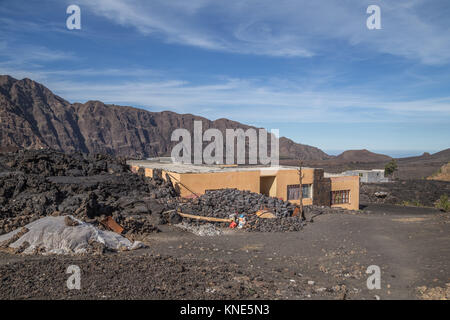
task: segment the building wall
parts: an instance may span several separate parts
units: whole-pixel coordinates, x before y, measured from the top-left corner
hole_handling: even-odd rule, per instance
[[[260,175],[259,170],[251,171],[221,172],[191,173],[178,173],[162,170],[162,176],[165,180],[168,173],[177,189],[178,188],[182,197],[191,197],[195,194],[199,195],[204,194],[208,190],[228,188],[235,188],[241,190],[246,190],[257,193],[260,193]],[[146,178],[147,177],[153,177],[153,169],[149,168],[144,168]],[[132,166],[131,170],[136,173],[139,168],[138,166]]]
[[[367,183],[372,183],[387,182],[390,180],[384,176],[384,170],[370,170],[372,171],[366,170],[349,170],[342,173],[345,175],[359,175],[360,177],[360,182]]]
[[[185,197],[193,195],[187,188],[199,195],[204,194],[206,190],[222,189],[227,188],[235,188],[241,190],[246,190],[257,193],[260,193],[260,174],[258,169],[254,171],[219,172],[203,173],[186,173],[180,174],[180,181],[181,183],[180,188],[181,196]]]
[[[287,201],[287,185],[299,185],[299,178],[298,171],[295,169],[292,170],[281,170],[277,171],[276,176],[276,182],[277,188],[276,197]],[[309,168],[302,169],[303,176],[302,180],[302,184],[313,184],[314,179],[314,169]],[[303,205],[312,205],[312,198],[303,198]],[[299,200],[288,200],[293,203],[299,204]],[[314,184],[313,187],[312,194],[314,194]]]
[[[349,203],[332,205],[332,207],[341,207],[346,209],[357,210],[359,209],[359,176],[342,176],[340,177],[331,177],[331,191],[350,190],[350,196]]]
[[[324,169],[314,169],[313,196],[313,205],[322,206],[331,206],[331,182],[330,178],[324,178]]]
[[[260,179],[260,193],[273,197],[277,197],[276,190],[276,181],[277,177],[275,176],[261,176]]]
[[[384,171],[372,171],[367,173],[367,182],[370,183],[387,182],[387,180],[384,175]]]
[[[241,190],[246,190],[257,193],[265,193],[287,201],[287,185],[299,185],[298,171],[296,169],[288,170],[277,170],[262,170],[246,171],[224,172],[190,173],[178,173],[162,171],[162,175],[164,180],[168,172],[176,188],[179,188],[181,197],[192,197],[194,193],[198,195],[204,194],[208,190],[228,188],[235,188]],[[345,176],[339,177],[323,178],[323,169],[303,168],[303,175],[302,184],[312,184],[312,198],[303,198],[303,205],[331,205],[330,195],[330,191],[345,190],[350,190],[350,202],[345,204],[338,204],[332,206],[355,210],[359,210],[359,176]],[[149,168],[145,168],[145,176],[153,177],[153,170]],[[300,200],[289,200],[290,202],[298,204]],[[132,167],[132,171],[137,171],[138,167]]]

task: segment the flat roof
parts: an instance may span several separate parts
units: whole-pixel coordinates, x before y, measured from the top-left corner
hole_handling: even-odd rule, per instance
[[[379,172],[383,172],[386,170],[382,169],[357,169],[353,170],[347,170],[343,173],[348,172],[355,172],[362,173]]]
[[[297,170],[299,167],[291,166],[273,166],[253,165],[255,166],[247,165],[232,166],[222,165],[200,165],[181,163],[160,162],[153,160],[131,160],[127,161],[127,164],[144,168],[155,169],[160,169],[176,173],[199,173],[222,172],[250,171],[266,171],[293,170]],[[301,167],[304,169],[313,169],[315,168]]]

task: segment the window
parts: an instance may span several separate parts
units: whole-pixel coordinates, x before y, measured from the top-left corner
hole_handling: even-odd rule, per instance
[[[288,185],[287,188],[287,200],[298,200],[299,198],[299,184],[295,185]],[[303,184],[302,187],[303,198],[312,198],[312,184]]]
[[[350,201],[350,190],[341,190],[337,191],[332,191],[331,194],[331,203],[332,205],[336,204],[340,204],[349,203]]]

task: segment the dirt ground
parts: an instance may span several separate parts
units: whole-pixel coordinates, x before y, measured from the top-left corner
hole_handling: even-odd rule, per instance
[[[112,253],[95,256],[31,256],[0,254],[0,299],[378,299],[437,299],[450,298],[450,216],[433,209],[400,207],[389,205],[374,204],[366,206],[362,212],[357,214],[327,214],[316,216],[302,231],[278,233],[250,233],[237,230],[226,230],[221,236],[201,237],[180,230],[172,226],[164,226],[165,232],[153,234],[146,238],[149,248],[130,252]],[[66,273],[67,266],[77,264],[81,270],[81,290],[67,290],[66,281],[70,275]],[[364,272],[370,264],[381,267],[381,289],[368,290],[366,283],[369,275]]]

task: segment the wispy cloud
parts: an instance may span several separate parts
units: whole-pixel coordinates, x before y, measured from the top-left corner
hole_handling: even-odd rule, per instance
[[[370,51],[390,54],[420,61],[427,64],[441,64],[450,62],[450,23],[448,17],[449,13],[442,9],[447,0],[434,1],[432,5],[422,0],[376,1],[382,8],[382,30],[370,31],[366,28],[366,7],[374,2],[367,0],[341,1],[324,0],[320,1],[296,0],[265,1],[261,0],[237,1],[193,0],[189,1],[179,0],[132,1],[116,0],[80,0],[81,5],[89,8],[92,13],[108,18],[114,23],[134,27],[143,34],[161,38],[168,42],[179,43],[209,49],[240,53],[292,57],[310,57],[323,54],[330,54],[333,46],[330,42],[334,41],[347,43],[349,49]],[[422,9],[426,4],[431,8],[430,13]]]
[[[82,69],[66,71],[36,72],[33,76],[41,81],[57,94],[73,102],[84,102],[90,100],[100,100],[109,103],[144,107],[154,111],[169,110],[184,113],[195,113],[211,118],[220,118],[224,117],[245,122],[263,121],[290,122],[326,122],[333,123],[378,122],[382,123],[415,121],[428,122],[440,122],[450,117],[450,97],[422,99],[398,99],[394,101],[366,88],[362,85],[360,89],[353,87],[347,90],[326,88],[319,85],[306,88],[293,81],[270,79],[211,78],[207,84],[192,83],[186,80],[172,78],[160,72],[147,73],[144,80],[137,81],[132,78],[140,70],[112,69],[98,70]],[[100,75],[119,74],[128,79],[113,82],[97,81],[90,77]],[[83,80],[77,81],[64,77],[69,73],[84,75]],[[10,72],[15,76],[20,75],[20,69],[18,73]]]
[[[382,30],[370,31],[365,28],[366,8],[371,1],[302,1],[298,0],[221,2],[212,0],[164,1],[80,0],[83,18],[88,11],[120,25],[135,28],[143,35],[174,43],[221,51],[271,56],[307,58],[316,62],[326,55],[328,62],[324,68],[317,63],[288,78],[276,70],[274,75],[239,75],[215,74],[206,69],[200,70],[186,68],[178,72],[156,69],[157,64],[147,64],[142,61],[122,61],[111,51],[108,62],[97,67],[89,55],[82,55],[85,47],[73,47],[76,53],[63,51],[54,39],[53,46],[23,43],[10,35],[15,31],[26,33],[34,27],[59,32],[67,32],[52,23],[41,25],[32,21],[17,27],[10,18],[0,17],[5,33],[0,36],[0,72],[20,78],[27,77],[42,82],[57,94],[71,101],[101,100],[110,103],[147,107],[153,110],[168,110],[200,114],[210,118],[225,117],[246,122],[258,121],[263,122],[403,122],[411,121],[442,122],[450,117],[450,99],[438,83],[448,83],[449,78],[446,72],[439,73],[438,68],[414,63],[400,69],[400,73],[372,70],[374,77],[346,69],[333,59],[342,49],[344,58],[359,60],[368,56],[388,53],[429,64],[444,64],[450,61],[449,21],[445,11],[438,6],[428,6],[422,11],[426,2],[421,0],[378,1],[382,9]],[[394,93],[391,84],[399,84]],[[425,92],[428,88],[434,89],[432,93]],[[244,61],[237,67],[245,68]],[[60,62],[77,62],[66,65]]]
[[[0,41],[0,59],[1,57],[0,66],[6,69],[12,68],[13,70],[18,67],[25,68],[35,67],[45,63],[59,61],[73,61],[78,59],[76,55],[70,52],[59,50],[53,50],[44,46],[23,44],[12,45],[6,41]]]

